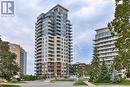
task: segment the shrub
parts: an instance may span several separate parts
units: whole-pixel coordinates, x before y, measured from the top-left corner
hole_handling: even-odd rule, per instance
[[[17,83],[19,81],[15,78],[12,78],[10,82],[13,83]]]
[[[82,80],[78,80],[80,81],[76,81],[73,85],[75,86],[86,85],[88,85]]]
[[[25,80],[26,81],[33,81],[37,79],[37,77],[32,75],[24,75],[20,77],[22,78],[21,79]]]
[[[115,83],[120,82],[120,77],[117,71],[115,69],[114,72],[112,74],[112,82]]]

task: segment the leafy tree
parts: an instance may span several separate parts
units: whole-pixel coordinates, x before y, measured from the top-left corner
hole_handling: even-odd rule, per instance
[[[85,76],[89,76],[89,75],[91,71],[91,64],[87,64],[85,67],[84,71],[85,75]]]
[[[112,82],[115,83],[120,82],[120,78],[118,72],[118,71],[113,69],[112,78]]]
[[[118,56],[114,59],[114,63],[113,63],[116,70],[120,70],[122,67],[127,69],[128,73],[129,71],[130,65],[129,67],[130,61],[129,62],[130,56],[130,54],[129,56],[130,52],[130,0],[115,0],[116,2],[115,16],[114,20],[110,23],[108,25],[109,28],[112,32],[112,34],[117,36],[119,38],[116,41],[115,45],[118,50]],[[118,3],[120,2],[122,1],[122,3]]]
[[[6,80],[10,80],[12,76],[13,77],[15,74],[16,76],[19,69],[15,61],[16,57],[16,55],[15,54],[10,52],[9,49],[9,47],[8,42],[5,42],[0,39],[0,77],[2,77],[6,79]]]
[[[105,64],[105,63],[104,59],[103,62],[101,66],[100,73],[98,77],[97,82],[110,82],[111,76],[107,67]]]
[[[92,61],[90,66],[91,68],[90,73],[89,71],[90,75],[90,81],[96,81],[98,77],[100,70],[100,62],[98,56],[99,56],[96,48],[94,48],[94,53]]]
[[[79,67],[78,66],[76,70],[76,74],[78,77],[82,77],[84,73],[84,70]]]

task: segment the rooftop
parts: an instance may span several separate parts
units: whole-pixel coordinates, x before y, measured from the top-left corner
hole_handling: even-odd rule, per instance
[[[53,7],[53,8],[48,11],[50,11],[58,7],[59,7],[67,11],[68,13],[69,10],[59,4],[57,4],[57,5]]]

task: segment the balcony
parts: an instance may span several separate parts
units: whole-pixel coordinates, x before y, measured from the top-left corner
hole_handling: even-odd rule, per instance
[[[118,50],[114,50],[113,49],[109,50],[99,51],[98,54],[102,54],[109,53],[118,52]]]
[[[68,26],[72,26],[73,25],[68,22],[67,24]]]
[[[53,59],[55,58],[48,58],[48,62],[49,60],[50,62],[55,60]]]
[[[35,38],[35,43],[38,43],[39,40],[42,41],[42,37],[41,36],[37,38]]]
[[[37,28],[35,29],[39,29],[42,28],[42,24],[40,24],[36,25]]]
[[[37,27],[37,29],[35,29],[35,33],[37,33],[42,32],[42,31],[41,27]]]
[[[48,26],[49,28],[53,29],[54,27],[54,25],[49,23]]]
[[[48,32],[49,37],[50,35],[54,36],[54,32]]]
[[[49,47],[54,47],[54,42],[48,42]]]
[[[104,58],[109,57],[113,57],[119,55],[116,53],[112,53],[112,54],[100,55],[99,58]]]
[[[61,33],[59,32],[57,32],[56,35],[61,36]]]
[[[61,58],[57,58],[57,61],[61,61]]]
[[[101,43],[97,45],[94,46],[99,47],[105,46],[112,45],[116,44],[115,43],[115,41],[110,42],[102,43]]]
[[[54,25],[53,21],[52,20],[48,20],[48,24]]]
[[[48,42],[53,43],[54,43],[54,39],[48,39]]]
[[[37,52],[42,50],[41,46],[40,48],[38,48],[34,51]]]
[[[118,38],[116,37],[112,38],[108,38],[96,41],[95,40],[95,44],[97,44],[107,42],[109,42],[114,41]]]
[[[61,30],[61,26],[57,26],[57,28],[56,26],[57,30]]]
[[[38,21],[36,24],[36,26],[42,24],[43,21]]]
[[[61,30],[59,29],[57,29],[57,33],[61,33]]]
[[[69,27],[68,32],[71,33],[72,31],[71,27],[70,29]]]
[[[50,39],[54,39],[54,36],[48,35],[49,40]]]
[[[61,19],[61,15],[58,14],[56,17],[57,19]]]
[[[59,39],[57,39],[57,42],[60,43],[62,41]]]
[[[35,47],[39,47],[37,46],[42,45],[42,41],[41,41],[36,42],[35,40]]]
[[[54,57],[54,53],[48,53],[48,57]],[[54,52],[54,51],[53,50],[53,52]]]
[[[37,44],[36,46],[35,44],[35,49],[42,48],[42,44]]]
[[[60,18],[56,18],[56,22],[61,23],[61,19]]]
[[[35,59],[43,58],[42,57],[40,53],[39,55],[35,55]]]
[[[48,50],[54,50],[54,47],[48,47]]]
[[[39,34],[35,36],[37,38],[42,37],[42,33]]]
[[[41,54],[38,54],[38,56],[35,52],[35,59],[41,59],[42,58]]]
[[[116,47],[113,45],[110,46],[97,48],[98,51],[110,49],[114,49]]]

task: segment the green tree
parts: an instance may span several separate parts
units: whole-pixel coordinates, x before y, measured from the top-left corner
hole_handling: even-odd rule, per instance
[[[92,61],[90,66],[91,68],[90,72],[89,70],[90,76],[90,81],[96,81],[98,77],[100,70],[100,62],[98,56],[99,56],[96,48],[94,48],[94,53]]]
[[[114,67],[116,70],[120,70],[122,67],[126,68],[129,73],[130,55],[129,56],[130,52],[130,0],[115,0],[116,2],[115,16],[114,20],[110,23],[108,25],[109,28],[112,32],[112,34],[117,36],[119,38],[116,41],[115,45],[116,47],[119,51],[118,50],[118,55],[114,60]],[[120,2],[122,1],[122,3],[118,3]]]
[[[91,64],[87,64],[84,70],[85,76],[89,76],[91,69]]]
[[[78,77],[82,77],[83,75],[83,73],[82,68],[81,70],[78,66],[76,70],[76,74]]]
[[[111,75],[106,65],[104,59],[103,62],[101,66],[100,73],[98,77],[97,82],[110,82],[111,76]]]
[[[6,79],[6,80],[10,80],[12,76],[13,77],[15,74],[16,76],[19,69],[15,61],[16,57],[16,55],[15,54],[10,52],[9,49],[9,47],[8,42],[5,42],[0,39],[0,77],[2,77]]]

